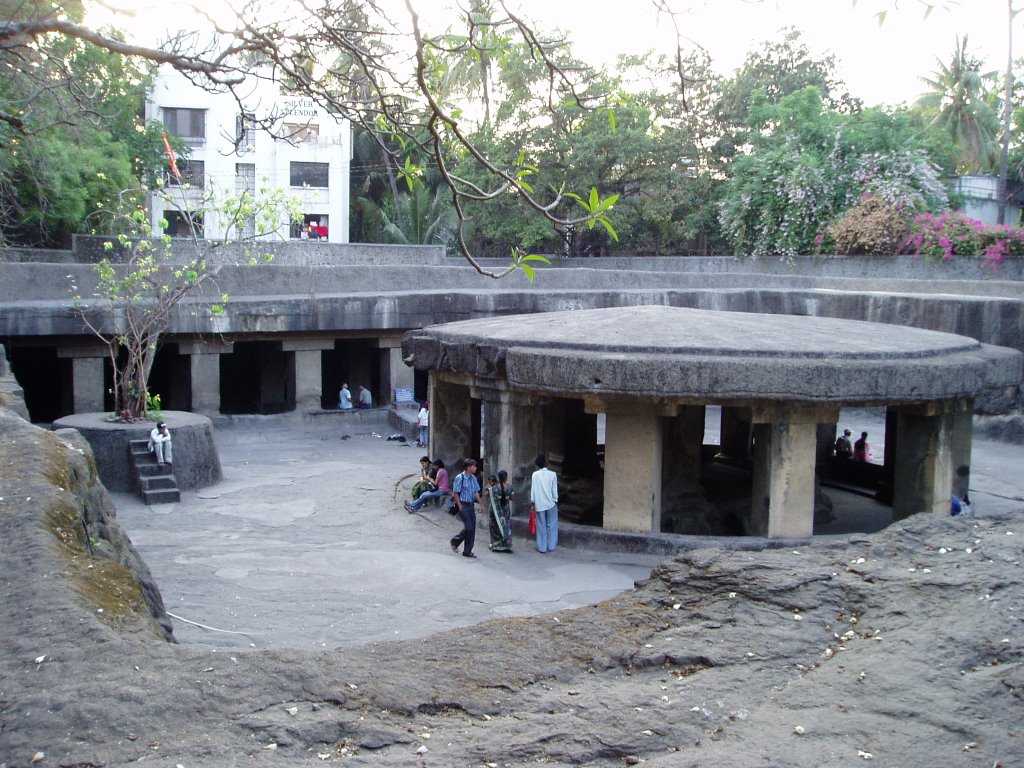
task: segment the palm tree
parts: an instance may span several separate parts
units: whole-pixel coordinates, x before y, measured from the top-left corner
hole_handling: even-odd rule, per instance
[[[961,40],[958,36],[952,60],[948,64],[938,59],[938,69],[928,77],[921,78],[931,89],[919,99],[918,105],[934,113],[933,123],[947,132],[959,149],[962,171],[975,172],[991,168],[995,157],[997,117],[986,99],[986,79],[993,73],[982,73],[980,61],[967,53],[967,36]]]

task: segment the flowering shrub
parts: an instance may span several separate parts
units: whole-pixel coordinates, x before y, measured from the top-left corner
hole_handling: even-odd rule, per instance
[[[1010,256],[1024,256],[1024,229],[1000,225],[986,225],[957,212],[945,212],[940,214],[922,213],[915,216],[910,225],[910,231],[901,248],[901,252],[950,261],[956,256],[982,258],[987,265],[996,267]]]
[[[816,251],[847,255],[893,255],[898,253],[910,236],[913,211],[904,204],[895,203],[874,194],[864,194],[859,201],[831,224],[815,239]]]

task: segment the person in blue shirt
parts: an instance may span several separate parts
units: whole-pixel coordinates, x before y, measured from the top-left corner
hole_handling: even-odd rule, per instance
[[[463,529],[456,536],[451,539],[450,545],[453,551],[458,553],[459,546],[463,545],[463,557],[474,558],[473,547],[475,542],[476,520],[475,504],[480,500],[481,487],[477,475],[477,462],[473,459],[465,459],[464,464],[464,469],[455,479],[452,486],[453,501],[458,507],[460,517],[463,523]]]
[[[347,382],[344,382],[339,392],[339,404],[338,408],[341,410],[352,410],[353,408],[352,396]]]

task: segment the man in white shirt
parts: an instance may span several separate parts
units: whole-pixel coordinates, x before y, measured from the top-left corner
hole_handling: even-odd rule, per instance
[[[429,414],[428,403],[424,401],[419,411],[417,419],[419,431],[418,446],[425,447],[428,445],[429,435]]]
[[[172,443],[171,436],[165,422],[159,422],[155,428],[151,431],[149,439],[149,450],[154,454],[158,464],[172,464]]]
[[[536,459],[535,463],[538,468],[532,475],[530,496],[531,510],[535,512],[537,520],[536,533],[536,547],[539,552],[545,553],[554,551],[557,545],[558,529],[558,493],[557,474],[546,468],[546,457],[541,453]]]
[[[358,392],[359,408],[368,408],[372,407],[372,393],[364,386],[360,385]]]
[[[351,391],[349,390],[347,382],[344,382],[339,393],[339,410],[351,410],[353,407]]]

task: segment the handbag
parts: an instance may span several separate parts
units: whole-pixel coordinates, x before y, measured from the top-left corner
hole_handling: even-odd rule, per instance
[[[531,509],[529,514],[528,527],[529,534],[533,536],[537,534],[537,515],[535,509]]]

